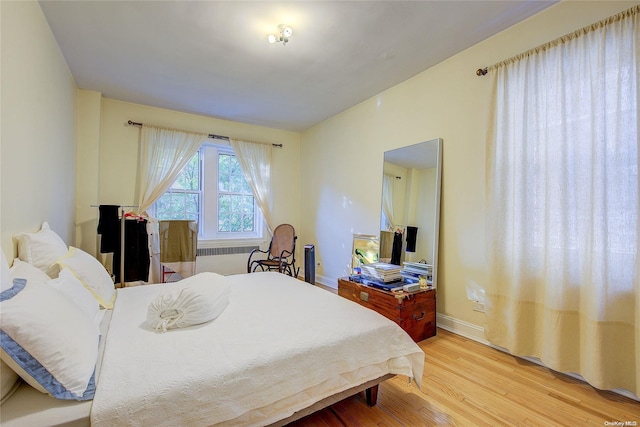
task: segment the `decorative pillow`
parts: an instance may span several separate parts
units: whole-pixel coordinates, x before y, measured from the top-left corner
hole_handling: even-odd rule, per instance
[[[4,362],[0,361],[0,404],[7,400],[17,388],[18,382],[18,375],[7,365]],[[1,280],[1,291],[12,288],[12,284],[9,266],[3,251],[1,251],[1,262],[0,266]]]
[[[147,323],[157,331],[165,332],[169,329],[180,328],[201,324],[214,320],[224,311],[228,304],[230,289],[229,285],[224,282],[224,277],[215,273],[201,273],[178,282],[169,286],[168,290],[161,293],[149,304],[147,315]]]
[[[101,263],[94,257],[78,248],[70,247],[66,255],[56,261],[60,268],[68,268],[71,272],[93,296],[103,308],[111,309],[116,296],[115,287],[110,275]]]
[[[100,309],[99,304],[93,296],[72,273],[69,269],[63,268],[60,272],[58,278],[47,281],[47,284],[62,293],[82,310],[90,319],[94,319]]]
[[[10,269],[11,279],[21,278],[26,279],[28,283],[35,284],[43,284],[47,282],[51,279],[46,273],[29,263],[22,261],[18,258],[15,258],[12,266]]]
[[[0,293],[0,309],[2,313],[2,321],[0,329],[0,358],[28,383],[38,390],[64,400],[88,400],[93,398],[95,391],[95,367],[98,354],[99,332],[94,322],[73,303],[62,294],[51,287],[34,284],[27,284],[25,279],[15,279],[13,288]]]
[[[18,255],[21,260],[32,264],[46,273],[54,279],[57,275],[57,266],[55,266],[56,260],[65,254],[68,249],[65,243],[49,226],[47,222],[44,222],[40,231],[35,233],[22,233],[15,236],[18,242]]]

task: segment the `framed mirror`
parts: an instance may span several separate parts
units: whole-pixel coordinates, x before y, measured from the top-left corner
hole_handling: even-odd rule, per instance
[[[381,219],[380,248],[380,261],[401,265],[410,268],[415,263],[430,265],[431,277],[427,277],[430,286],[436,287],[437,277],[442,157],[442,139],[439,138],[384,152]]]

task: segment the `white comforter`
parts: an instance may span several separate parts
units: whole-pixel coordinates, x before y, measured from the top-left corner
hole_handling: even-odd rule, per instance
[[[285,418],[323,398],[388,373],[402,374],[414,379],[420,387],[425,354],[397,325],[378,314],[331,293],[278,273],[255,273],[226,277],[231,289],[228,306],[220,316],[210,323],[160,334],[150,329],[145,322],[148,304],[166,285],[152,285],[119,290],[110,326],[91,416],[92,426],[138,425],[143,426],[179,425],[202,426],[218,424],[264,425]]]

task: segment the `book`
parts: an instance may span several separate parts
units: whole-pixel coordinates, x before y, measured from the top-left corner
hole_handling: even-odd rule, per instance
[[[361,274],[364,276],[387,283],[401,280],[402,276],[401,274],[402,268],[401,266],[397,265],[380,262],[361,265]]]

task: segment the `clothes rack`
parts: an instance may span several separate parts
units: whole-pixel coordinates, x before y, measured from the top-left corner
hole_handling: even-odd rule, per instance
[[[119,216],[121,220],[120,229],[120,287],[125,287],[125,237],[125,208],[137,208],[139,205],[120,205]],[[92,207],[99,208],[101,205],[89,205]]]

